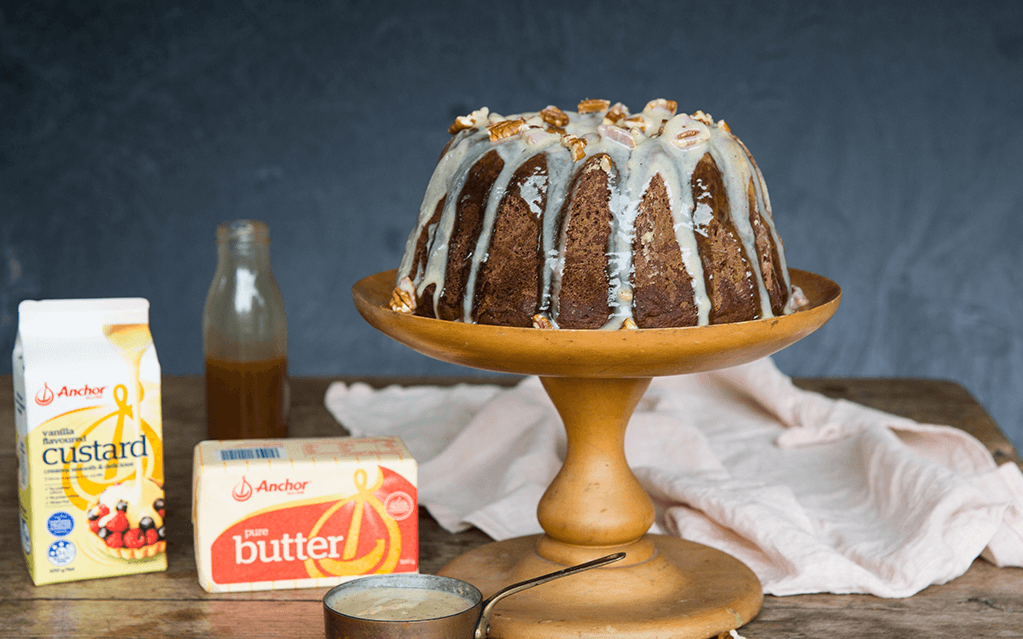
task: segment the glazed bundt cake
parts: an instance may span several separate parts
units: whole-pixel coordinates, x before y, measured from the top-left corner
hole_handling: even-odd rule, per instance
[[[447,320],[522,327],[584,329],[683,327],[757,319],[793,312],[801,295],[790,286],[782,245],[773,224],[767,189],[751,154],[725,123],[700,112],[676,115],[676,102],[661,99],[650,102],[635,116],[623,105],[585,99],[574,113],[549,106],[540,112],[501,117],[484,108],[457,119],[449,130],[453,136],[443,152],[426,192],[416,225],[408,240],[390,303],[393,310]]]

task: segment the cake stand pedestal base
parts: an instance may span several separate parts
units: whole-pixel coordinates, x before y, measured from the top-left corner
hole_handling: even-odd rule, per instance
[[[616,552],[626,552],[624,560],[533,588],[503,600],[495,607],[490,636],[499,639],[565,639],[575,637],[706,639],[742,626],[758,613],[763,597],[758,579],[744,564],[721,551],[673,537],[646,534],[654,521],[655,506],[628,466],[624,451],[625,431],[630,417],[654,376],[694,373],[742,364],[772,354],[813,332],[827,321],[838,307],[842,291],[832,281],[813,274],[789,269],[793,284],[802,289],[810,303],[797,313],[751,321],[697,327],[611,331],[542,330],[441,321],[390,311],[387,303],[396,278],[393,270],[362,279],[352,290],[358,311],[375,327],[421,353],[444,361],[490,370],[539,376],[564,423],[567,439],[564,464],[539,503],[536,516],[545,534],[487,544],[458,557],[440,573],[472,583],[488,596],[507,585]]]
[[[560,579],[504,599],[492,618],[489,636],[495,639],[537,639],[602,636],[629,639],[677,638],[682,639],[704,639],[740,627],[754,617],[761,607],[763,597],[759,580],[744,564],[726,554],[703,545],[664,535],[647,535],[630,547],[578,548],[595,557],[625,549],[628,557],[612,566],[589,572],[588,579]],[[487,544],[461,555],[441,570],[439,574],[462,579],[475,585],[487,596],[512,583],[565,567],[549,561],[537,554],[537,546],[554,541],[540,534]],[[648,554],[647,558],[629,563],[633,557]]]

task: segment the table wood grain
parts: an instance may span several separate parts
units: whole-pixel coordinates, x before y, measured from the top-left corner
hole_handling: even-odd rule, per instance
[[[203,380],[197,376],[168,376],[163,378],[163,405],[168,523],[168,571],[160,573],[40,586],[31,585],[18,540],[12,385],[10,375],[0,377],[0,591],[0,637],[118,637],[260,637],[323,637],[321,602],[325,589],[209,594],[199,587],[194,563],[190,511],[191,455],[204,430]],[[966,574],[946,584],[933,586],[908,599],[883,599],[866,595],[809,595],[766,598],[760,615],[740,631],[747,639],[887,637],[1023,637],[1023,569],[995,567],[978,559]],[[926,422],[947,424],[964,429],[978,437],[1000,463],[1023,461],[981,405],[963,387],[949,381],[910,379],[827,379],[796,379],[798,386]],[[293,378],[292,433],[296,437],[335,436],[346,434],[323,406],[323,396],[331,380],[327,378]],[[475,529],[459,534],[448,534],[424,511],[420,513],[421,571],[431,574],[465,550],[490,541],[486,535]],[[511,377],[491,379],[471,378],[349,378],[379,387],[391,384],[515,383]]]

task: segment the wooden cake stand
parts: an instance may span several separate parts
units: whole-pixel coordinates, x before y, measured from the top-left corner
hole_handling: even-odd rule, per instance
[[[756,616],[764,599],[758,578],[742,563],[721,551],[674,537],[647,533],[654,520],[654,505],[626,463],[623,438],[630,417],[653,377],[706,371],[747,363],[772,354],[812,333],[832,317],[840,302],[841,289],[825,277],[791,269],[791,280],[805,292],[811,303],[807,308],[783,317],[702,327],[608,331],[513,328],[436,320],[391,311],[387,305],[396,280],[392,270],[359,280],[352,292],[361,315],[377,329],[420,353],[448,362],[486,370],[539,376],[565,424],[568,448],[564,464],[538,505],[538,519],[545,533],[486,544],[456,558],[439,572],[475,584],[487,597],[508,584],[619,551],[626,551],[626,558],[612,565],[540,586],[503,600],[496,608],[489,636],[503,639],[587,637],[704,639],[739,627]]]

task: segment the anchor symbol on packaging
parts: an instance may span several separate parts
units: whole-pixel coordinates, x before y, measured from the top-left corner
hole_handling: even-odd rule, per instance
[[[241,481],[232,489],[232,497],[237,501],[246,501],[252,496],[253,492],[252,486],[247,481],[244,476],[243,476]]]
[[[44,386],[36,394],[34,398],[35,402],[40,406],[46,406],[52,403],[55,397],[53,390],[49,388],[48,384],[44,382]]]
[[[387,514],[384,504],[373,494],[383,485],[383,475],[379,477],[372,487],[367,486],[368,478],[365,470],[357,469],[354,475],[356,494],[340,500],[323,513],[309,533],[309,537],[317,536],[327,521],[344,506],[351,503],[353,508],[341,558],[308,559],[304,562],[309,577],[346,576],[393,572],[398,563],[401,553],[401,532],[395,520]],[[387,529],[387,539],[376,539],[372,550],[357,557],[365,510],[370,507]]]
[[[80,432],[80,441],[73,446],[67,458],[63,458],[62,487],[67,498],[76,506],[83,510],[87,508],[90,500],[111,485],[137,479],[139,475],[150,478],[162,477],[162,443],[158,435],[144,419],[140,420],[140,442],[143,437],[146,442],[141,446],[133,443],[132,435],[125,422],[133,420],[133,409],[129,399],[127,387],[119,384],[112,390],[117,410],[109,412],[107,407],[97,407],[74,413],[75,419],[84,421],[87,425]],[[136,452],[146,453],[139,457],[136,464],[126,464],[127,456]],[[94,464],[100,468],[86,471],[83,466]],[[79,420],[72,424],[78,431]],[[67,416],[60,416],[58,420],[68,420]],[[141,401],[142,391],[140,386],[139,397]]]

